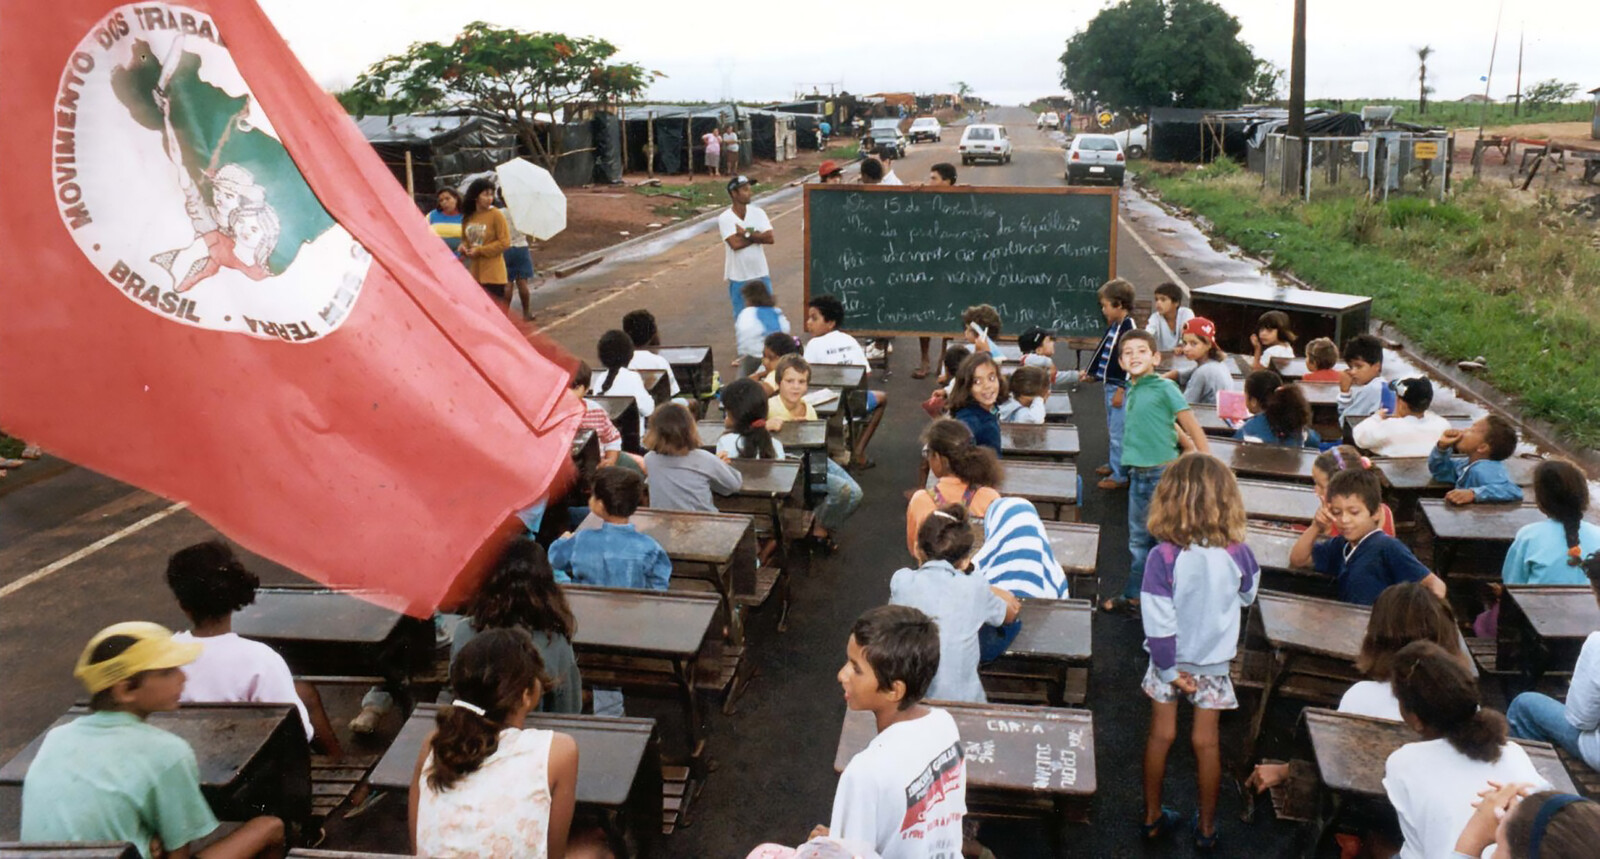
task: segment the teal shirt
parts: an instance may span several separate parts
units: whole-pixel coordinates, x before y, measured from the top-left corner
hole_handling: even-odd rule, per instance
[[[1504,584],[1553,585],[1587,585],[1588,581],[1582,567],[1569,564],[1568,545],[1564,528],[1560,523],[1549,519],[1527,525],[1520,529],[1509,550],[1503,565],[1502,577]],[[1579,544],[1581,554],[1584,558],[1600,549],[1600,527],[1586,521],[1579,524]]]
[[[1125,418],[1121,464],[1130,467],[1151,467],[1174,461],[1178,455],[1177,431],[1174,425],[1178,414],[1189,409],[1189,405],[1176,383],[1152,372],[1131,381],[1125,396]]]
[[[198,763],[188,742],[122,711],[95,712],[49,731],[25,777],[22,794],[21,841],[29,842],[131,842],[147,858],[151,839],[157,836],[170,852],[212,832],[219,824],[200,791]]]

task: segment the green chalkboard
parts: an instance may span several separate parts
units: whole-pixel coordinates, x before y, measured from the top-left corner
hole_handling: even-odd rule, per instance
[[[1095,292],[1115,274],[1117,188],[1015,188],[993,187],[923,188],[896,186],[805,185],[806,297],[828,293],[840,297],[846,308],[845,328],[853,333],[947,335],[961,330],[960,314],[969,306],[987,302],[998,309],[1008,335],[1036,326],[1053,329],[1063,336],[1097,335],[1105,329]]]

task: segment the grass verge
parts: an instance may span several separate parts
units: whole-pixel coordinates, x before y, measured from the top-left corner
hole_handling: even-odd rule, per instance
[[[1451,361],[1487,356],[1485,380],[1520,399],[1524,415],[1545,419],[1585,447],[1600,444],[1600,350],[1592,347],[1600,330],[1600,248],[1595,225],[1561,210],[1553,195],[1519,197],[1500,189],[1464,181],[1448,203],[1398,197],[1383,205],[1360,197],[1328,197],[1305,204],[1261,190],[1259,177],[1227,161],[1208,168],[1141,172],[1140,181],[1159,192],[1166,201],[1206,217],[1219,236],[1322,289],[1373,297],[1375,315],[1393,323],[1430,354]]]
[[[727,205],[726,178],[705,176],[687,185],[642,186],[635,189],[638,193],[659,199],[653,210],[658,216],[689,218],[699,214],[708,207],[721,207]],[[817,167],[808,159],[804,164],[788,162],[794,166],[781,167],[774,171],[767,171],[763,177],[751,176],[756,180],[758,192],[792,181],[815,171]],[[852,140],[828,148],[823,154],[824,159],[851,161],[857,157],[860,142]]]
[[[1571,102],[1536,106],[1523,105],[1519,110],[1511,103],[1482,104],[1458,101],[1430,101],[1426,114],[1418,112],[1418,102],[1414,99],[1343,99],[1343,110],[1358,112],[1364,105],[1390,105],[1398,108],[1395,117],[1397,121],[1454,128],[1478,125],[1481,121],[1487,128],[1516,124],[1587,121],[1592,117],[1592,102]],[[1341,102],[1329,100],[1314,100],[1308,106],[1336,109]]]

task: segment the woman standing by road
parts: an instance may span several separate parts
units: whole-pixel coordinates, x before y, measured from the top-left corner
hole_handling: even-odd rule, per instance
[[[704,162],[711,176],[719,176],[722,153],[719,129],[714,129],[701,136],[705,151]]]
[[[471,182],[462,209],[463,226],[460,252],[464,257],[468,268],[480,285],[509,314],[508,276],[503,254],[510,246],[509,226],[503,213],[494,207],[494,185],[491,179],[481,178]]]
[[[443,240],[453,253],[459,253],[462,236],[462,218],[460,196],[456,190],[447,187],[439,189],[436,196],[437,208],[429,212],[426,217],[435,234]]]

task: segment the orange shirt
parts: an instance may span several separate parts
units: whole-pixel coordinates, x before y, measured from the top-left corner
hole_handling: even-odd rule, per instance
[[[1341,375],[1339,371],[1331,369],[1327,369],[1308,372],[1302,377],[1301,381],[1308,382],[1339,382]]]
[[[908,550],[915,558],[917,533],[925,519],[939,506],[931,492],[924,490],[914,493],[908,505],[906,516],[906,538]],[[945,504],[959,503],[969,488],[968,484],[953,475],[938,479],[935,489]],[[982,517],[991,503],[999,498],[1000,494],[991,487],[979,487],[973,495],[967,509],[972,516]]]

